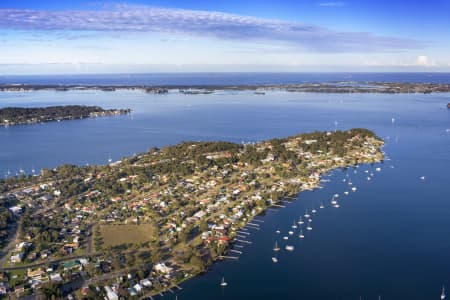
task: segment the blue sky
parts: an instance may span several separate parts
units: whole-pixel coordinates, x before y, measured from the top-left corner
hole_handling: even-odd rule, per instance
[[[47,1],[1,0],[0,5],[0,74],[156,72],[223,71],[276,71],[280,72],[341,71],[450,71],[450,0],[432,1],[379,1],[249,0],[211,0],[207,1],[173,0],[143,1]]]

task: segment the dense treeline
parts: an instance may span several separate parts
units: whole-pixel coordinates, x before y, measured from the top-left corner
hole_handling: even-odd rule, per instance
[[[42,122],[63,119],[77,119],[89,117],[91,113],[99,113],[112,114],[117,112],[120,113],[128,113],[130,110],[106,110],[98,106],[66,105],[68,106],[61,106],[39,107],[33,108],[9,107],[0,109],[0,124],[6,123],[15,124],[22,124],[32,122]]]
[[[15,205],[14,204],[12,200],[8,198],[0,198],[0,247],[4,246],[3,242],[7,240],[8,234],[8,225],[14,222],[15,218],[11,211],[7,208],[13,205]]]
[[[220,152],[227,151],[231,153],[237,153],[243,146],[234,143],[228,142],[218,141],[216,142],[184,142],[180,144],[173,146],[167,147],[163,149],[165,156],[169,157],[190,158],[194,158],[199,155],[203,156],[208,153]]]
[[[367,137],[376,137],[374,133],[366,129],[357,128],[346,131],[337,131],[330,134],[323,134],[323,132],[315,132],[307,134],[302,135],[303,138],[309,140],[315,140],[316,142],[311,144],[301,143],[302,150],[314,153],[318,151],[322,151],[323,153],[327,153],[332,152],[337,155],[342,156],[344,155],[346,150],[346,146],[349,140],[357,136],[361,139],[353,141],[355,147],[359,142]]]

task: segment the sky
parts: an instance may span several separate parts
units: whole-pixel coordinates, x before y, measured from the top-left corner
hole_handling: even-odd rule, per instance
[[[450,72],[450,0],[407,1],[387,0],[372,1],[282,0],[221,0],[93,1],[80,0],[64,1],[0,0],[0,75],[21,74],[124,73],[175,72],[416,72]]]

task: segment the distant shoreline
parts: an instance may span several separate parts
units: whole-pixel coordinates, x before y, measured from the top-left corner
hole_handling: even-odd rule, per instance
[[[63,106],[35,107],[10,107],[0,108],[0,125],[5,127],[17,125],[28,125],[32,124],[57,121],[57,122],[62,121],[98,117],[129,114],[132,110],[128,109],[104,109],[98,106],[68,105]]]
[[[412,83],[390,82],[366,82],[338,81],[340,82],[320,83],[278,84],[257,84],[253,85],[249,84],[235,85],[208,85],[204,84],[186,85],[88,85],[69,84],[71,85],[46,84],[0,84],[0,92],[19,92],[42,91],[55,91],[62,92],[74,90],[95,90],[107,92],[113,92],[117,90],[137,90],[149,93],[158,94],[164,94],[169,92],[169,90],[177,90],[181,93],[186,94],[210,94],[220,90],[241,91],[254,91],[258,94],[264,94],[264,91],[281,90],[292,92],[325,93],[383,93],[388,94],[411,93],[424,93],[422,94],[445,92],[450,92],[450,83]]]

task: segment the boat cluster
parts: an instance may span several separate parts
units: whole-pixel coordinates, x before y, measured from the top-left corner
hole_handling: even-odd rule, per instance
[[[294,251],[295,247],[292,243],[287,242],[294,240],[291,238],[297,238],[303,240],[307,234],[313,230],[313,216],[317,215],[319,211],[324,209],[327,207],[336,208],[340,208],[339,198],[342,198],[339,193],[334,193],[328,202],[321,202],[317,210],[314,206],[310,209],[306,209],[304,213],[296,220],[292,223],[291,228],[288,229],[287,234],[282,235],[281,230],[276,230],[276,234],[281,236],[282,240],[286,241],[287,243],[284,247],[285,250],[290,252]],[[344,196],[348,196],[352,193],[356,192],[357,188],[354,184],[348,172],[342,180],[346,187],[343,193]],[[381,168],[379,166],[373,170],[365,170],[366,178],[369,182],[373,178],[376,172],[381,172]],[[282,248],[276,240],[273,249],[274,253],[272,260],[274,263],[278,262],[277,254]],[[355,174],[359,173],[358,172],[356,167],[353,172]],[[330,181],[324,179],[323,182]]]

